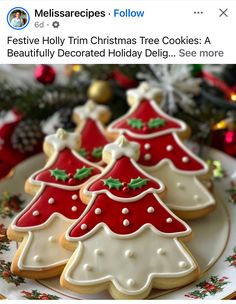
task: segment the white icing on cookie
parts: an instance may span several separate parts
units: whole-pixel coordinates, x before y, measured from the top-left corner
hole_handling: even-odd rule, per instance
[[[147,153],[144,155],[144,159],[146,160],[150,160],[151,158],[151,154]]]
[[[73,220],[69,220],[59,215],[55,215],[50,221],[45,229],[40,229],[32,231],[29,231],[25,246],[21,252],[18,262],[19,269],[24,270],[29,270],[40,271],[55,267],[61,265],[65,264],[70,256],[71,256],[71,252],[63,248],[56,240],[60,238],[62,234],[66,231],[73,222]]]
[[[36,216],[40,216],[38,215],[40,214],[38,210],[34,210],[36,211],[33,211],[32,215],[36,217]]]
[[[125,136],[121,135],[120,135],[115,142],[108,144],[104,147],[103,153],[105,153],[110,152],[112,156],[112,160],[116,160],[122,157],[122,156],[126,156],[135,160],[137,160],[139,156],[140,150],[140,146],[138,143],[130,141],[127,140]]]
[[[149,208],[148,206],[147,212],[150,213],[154,213],[155,210],[154,207],[150,206]]]
[[[153,177],[160,178],[168,189],[173,189],[173,185],[177,185],[175,186],[173,191],[168,190],[164,201],[169,208],[173,210],[180,210],[187,211],[191,212],[199,210],[215,204],[215,200],[211,194],[201,183],[194,175],[187,175],[180,172],[176,172],[172,170],[170,163],[163,163],[163,165],[152,172]]]
[[[127,243],[126,239],[121,238],[108,234],[106,230],[102,227],[82,243],[79,241],[79,245],[66,267],[63,273],[63,279],[76,286],[92,286],[108,282],[112,282],[117,290],[122,293],[128,295],[136,295],[144,292],[149,289],[155,278],[159,278],[160,283],[162,278],[179,278],[184,277],[196,270],[196,265],[193,259],[177,239],[168,237],[163,237],[154,233],[151,229],[147,228],[139,233],[134,235]],[[95,251],[98,243],[100,248],[104,253],[105,263],[100,263],[95,255],[89,254]],[[132,252],[136,254],[128,259],[126,254],[121,255],[120,252]],[[93,270],[90,272],[84,270],[83,267],[86,264],[90,264]],[[164,248],[168,254],[161,254],[156,252],[161,248]],[[178,262],[185,262],[187,267],[181,268]],[[125,265],[122,269],[122,277],[120,265]],[[119,261],[119,263],[114,263],[114,261]]]
[[[95,120],[99,119],[101,115],[108,112],[109,110],[107,106],[101,105],[96,104],[94,101],[90,100],[88,100],[85,105],[81,106],[77,106],[73,111],[74,113],[75,114],[79,116],[81,120],[84,120],[88,118],[91,118]]]
[[[151,147],[152,146],[148,143],[144,144],[144,146],[145,150],[149,150]]]
[[[95,210],[95,214],[98,215],[99,215],[103,212],[102,211],[100,208],[96,208]]]
[[[129,209],[127,208],[123,208],[122,210],[122,214],[128,214],[129,213]]]
[[[130,224],[129,220],[127,219],[126,218],[123,222],[124,227],[125,226],[129,226]]]
[[[54,198],[49,198],[48,201],[49,204],[54,204],[55,202]]]
[[[53,146],[54,150],[59,152],[65,148],[74,149],[76,149],[77,146],[80,141],[80,135],[77,133],[66,132],[66,131],[60,128],[59,128],[56,133],[56,134],[49,135],[45,137],[45,142],[50,144]]]
[[[135,98],[135,100],[139,101],[143,99],[147,99],[150,100],[154,99],[158,96],[162,96],[163,94],[163,90],[159,88],[151,86],[149,83],[145,82],[141,82],[139,86],[137,88],[128,90],[127,93],[127,97],[131,97]]]
[[[173,151],[173,146],[171,145],[167,145],[166,150],[169,152]]]

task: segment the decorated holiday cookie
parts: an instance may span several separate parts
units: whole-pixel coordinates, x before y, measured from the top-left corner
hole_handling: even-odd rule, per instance
[[[111,114],[107,106],[102,105],[98,105],[91,100],[88,100],[86,104],[82,106],[79,106],[74,109],[73,116],[74,121],[78,124],[76,131],[80,134],[81,138],[81,147],[79,151],[80,154],[87,159],[92,162],[94,162],[100,165],[102,164],[102,151],[105,145],[109,142],[106,136],[104,128],[102,124],[107,122],[110,118]]]
[[[129,112],[125,115],[112,123],[108,128],[108,133],[113,139],[119,134],[125,134],[127,138],[140,144],[141,154],[138,161],[141,166],[153,176],[162,180],[168,189],[166,198],[164,200],[168,207],[173,210],[176,214],[182,218],[189,219],[197,218],[206,215],[215,208],[215,201],[211,194],[200,181],[201,178],[208,178],[208,168],[207,164],[189,150],[182,142],[177,134],[181,133],[185,134],[187,127],[185,123],[166,114],[160,108],[154,100],[145,98],[152,96],[151,92],[136,90],[136,95],[134,94],[135,90],[128,92],[128,96],[135,96],[135,101]]]
[[[33,174],[26,182],[26,188],[29,193],[36,194],[34,198],[18,216],[13,221],[8,230],[8,237],[21,243],[13,259],[11,269],[14,274],[36,279],[52,277],[60,274],[71,253],[59,244],[59,239],[66,230],[82,213],[86,207],[80,199],[79,195],[79,191],[83,184],[91,177],[101,172],[99,167],[82,158],[77,152],[80,147],[80,136],[76,133],[67,133],[63,129],[59,129],[56,134],[50,135],[46,137],[44,145],[44,151],[49,157],[47,164],[43,169]]]
[[[61,276],[61,285],[66,288],[79,293],[95,293],[107,289],[114,298],[121,299],[141,299],[147,297],[152,288],[167,289],[183,286],[198,278],[199,270],[197,263],[183,244],[182,241],[190,236],[191,230],[189,226],[170,211],[161,200],[160,196],[164,193],[165,187],[161,182],[143,171],[136,162],[139,156],[139,144],[127,140],[124,136],[120,136],[115,142],[107,145],[103,151],[103,159],[108,165],[100,175],[87,182],[80,191],[82,201],[88,203],[88,207],[78,220],[70,227],[65,236],[61,241],[63,246],[69,249],[76,248],[72,256],[69,260]]]

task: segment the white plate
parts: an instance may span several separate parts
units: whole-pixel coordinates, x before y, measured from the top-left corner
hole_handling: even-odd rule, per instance
[[[214,182],[214,195],[218,203],[216,210],[208,216],[201,219],[188,222],[193,231],[193,239],[186,245],[190,250],[197,260],[200,266],[202,273],[201,278],[196,282],[177,290],[165,292],[153,290],[150,296],[153,299],[176,299],[180,300],[193,298],[200,299],[222,299],[231,297],[236,290],[236,253],[234,253],[234,247],[236,250],[236,220],[236,205],[229,203],[228,198],[229,194],[225,190],[230,188],[230,182],[236,168],[236,161],[228,156],[218,151],[211,149],[206,149],[205,154],[205,159],[212,159],[221,161],[227,176]],[[36,290],[48,294],[52,294],[63,299],[69,299],[73,298],[80,299],[105,299],[110,298],[108,293],[104,292],[94,295],[79,295],[63,289],[59,285],[58,277],[53,279],[37,281],[28,280],[16,287],[2,279],[0,287],[0,294],[10,299],[22,299],[23,294],[22,290],[29,291]],[[31,198],[23,192],[25,179],[32,173],[43,166],[44,162],[44,155],[37,155],[21,163],[16,168],[13,176],[4,180],[0,184],[0,195],[6,191],[12,194],[22,193],[22,197],[28,201]],[[3,252],[0,256],[0,259],[10,261],[16,250],[17,245],[14,241],[10,243],[10,251]],[[3,223],[6,227],[12,220],[8,218],[2,219],[0,215],[0,224]],[[231,255],[235,259],[235,265],[231,265],[226,259]]]

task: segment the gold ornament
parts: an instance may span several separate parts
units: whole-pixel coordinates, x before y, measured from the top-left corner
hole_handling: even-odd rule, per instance
[[[111,99],[113,95],[112,89],[109,83],[109,82],[101,80],[95,80],[90,86],[88,89],[88,98],[98,103],[108,103]]]

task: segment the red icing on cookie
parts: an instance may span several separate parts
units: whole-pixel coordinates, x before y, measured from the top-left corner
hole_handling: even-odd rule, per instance
[[[92,166],[86,162],[79,156],[78,157],[74,155],[70,149],[66,148],[64,150],[60,151],[54,163],[48,168],[41,171],[35,176],[34,177],[35,180],[45,182],[69,186],[74,186],[82,184],[86,181],[92,176],[101,173],[99,172],[101,171],[94,167],[90,167]],[[92,168],[91,173],[88,177],[81,179],[79,179],[73,178],[77,170],[83,168],[83,167],[90,168]],[[65,170],[68,177],[65,181],[58,179],[55,178],[50,170],[56,170],[54,169]]]
[[[69,236],[74,237],[80,237],[85,235],[100,223],[106,224],[114,233],[124,235],[133,233],[144,225],[148,223],[152,225],[161,232],[166,233],[184,232],[187,231],[187,227],[181,222],[170,214],[159,202],[154,195],[149,193],[144,197],[134,202],[128,203],[118,202],[111,199],[105,194],[98,195],[92,206],[77,224],[73,227],[69,233]]]
[[[86,206],[80,199],[79,194],[79,190],[67,190],[59,188],[49,187],[51,186],[45,186],[45,187],[38,197],[33,199],[33,204],[30,208],[26,208],[25,212],[18,219],[15,226],[22,227],[31,227],[37,226],[46,222],[51,215],[55,213],[59,213],[69,219],[77,219],[81,215],[84,210]]]
[[[165,159],[169,159],[174,165],[177,169],[185,171],[195,171],[202,170],[205,168],[201,162],[200,162],[190,154],[180,146],[176,139],[172,134],[168,134],[164,135],[154,138],[145,139],[135,138],[127,134],[126,135],[127,139],[131,141],[137,141],[140,145],[141,150],[141,155],[138,161],[139,164],[146,166],[154,166],[158,164],[161,160]]]
[[[142,173],[134,166],[131,160],[127,157],[123,156],[115,162],[114,166],[110,170],[110,171],[100,178],[94,182],[87,190],[92,191],[106,190],[112,193],[113,195],[124,198],[128,198],[136,196],[148,189],[152,188],[156,189],[160,189],[160,185],[155,180],[150,178]],[[128,188],[128,184],[130,183],[131,179],[135,179],[140,178],[147,180],[146,184],[139,188],[135,189]],[[124,184],[117,189],[113,188],[111,189],[106,185],[104,185],[104,181],[110,178],[114,179],[118,179]]]
[[[113,126],[112,124],[112,129],[125,129],[130,131],[135,134],[141,134],[145,135],[154,133],[158,135],[158,133],[164,130],[172,129],[172,131],[177,131],[182,129],[182,127],[180,123],[175,119],[169,116],[165,117],[160,113],[158,111],[158,107],[154,108],[149,100],[143,99],[139,104],[135,111],[131,114],[124,118],[119,119]],[[153,119],[161,119],[162,121],[162,125],[161,123],[159,127],[152,127],[154,128],[149,127],[149,122]],[[142,124],[143,125],[138,128],[136,127],[132,127],[129,122],[130,119],[137,119],[141,120]]]
[[[84,151],[84,156],[88,159],[93,162],[97,162],[101,160],[101,158],[102,154],[98,153],[98,149],[104,147],[108,142],[104,134],[103,128],[102,130],[100,129],[104,127],[100,124],[100,128],[95,120],[88,118],[85,123],[80,133],[81,137],[81,151]],[[96,147],[97,149],[97,154],[96,151]]]

